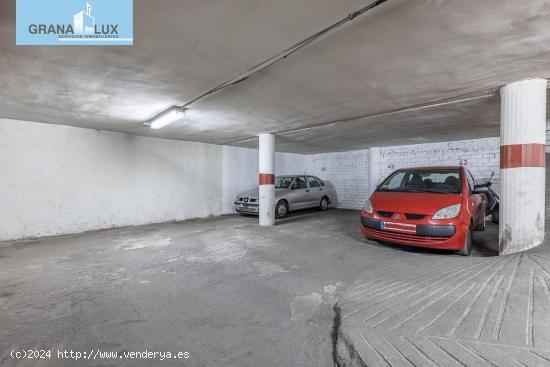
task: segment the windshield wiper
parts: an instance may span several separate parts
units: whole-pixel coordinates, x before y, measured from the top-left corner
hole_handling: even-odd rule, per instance
[[[393,192],[420,192],[419,190],[415,189],[380,189],[376,191]]]
[[[456,192],[452,192],[440,191],[426,189],[416,188],[407,188],[405,189],[380,189],[377,191],[392,192],[416,192],[429,193],[448,194],[457,194]]]
[[[445,191],[441,191],[425,189],[411,189],[417,192],[435,193],[442,194],[458,194],[455,192]]]

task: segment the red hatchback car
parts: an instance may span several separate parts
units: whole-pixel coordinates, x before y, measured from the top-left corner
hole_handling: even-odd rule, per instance
[[[486,196],[475,191],[476,180],[464,166],[455,167],[434,167],[401,169],[394,172],[380,184],[365,205],[361,213],[361,221],[363,233],[367,238],[399,244],[441,249],[456,250],[460,255],[468,256],[471,251],[473,230],[485,230],[485,222]]]

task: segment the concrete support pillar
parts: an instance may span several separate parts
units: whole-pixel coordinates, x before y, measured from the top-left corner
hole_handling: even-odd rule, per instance
[[[544,238],[545,208],[545,162],[546,96],[547,82],[543,79],[532,79],[513,83],[501,88],[501,131],[500,164],[501,170],[499,236],[499,254],[505,254],[514,253],[532,248],[541,244]]]
[[[260,134],[259,137],[259,226],[270,226],[275,225],[275,177],[274,173],[275,149],[275,138],[273,134]]]
[[[380,176],[380,169],[379,165],[380,161],[380,148],[376,147],[369,148],[368,171],[368,178],[369,196],[375,191],[376,187],[380,182],[382,178]]]

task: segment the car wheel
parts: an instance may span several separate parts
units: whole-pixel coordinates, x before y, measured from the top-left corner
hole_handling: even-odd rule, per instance
[[[486,216],[483,216],[482,221],[482,222],[476,225],[475,230],[478,231],[485,231],[486,227]]]
[[[324,211],[328,209],[328,204],[329,206],[328,199],[325,197],[323,197],[320,202],[319,209],[322,211]]]
[[[496,224],[500,223],[499,222],[499,209],[498,209],[494,211],[491,217],[491,221]]]
[[[275,209],[276,218],[283,218],[287,216],[288,212],[288,205],[286,201],[282,200],[278,202]]]
[[[463,249],[457,251],[458,254],[462,256],[468,256],[471,254],[472,240],[472,233],[471,226],[468,230]]]

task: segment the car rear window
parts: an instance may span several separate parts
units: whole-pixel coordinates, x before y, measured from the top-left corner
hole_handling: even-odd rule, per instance
[[[307,176],[309,187],[313,188],[317,187],[321,186],[320,185],[316,178],[312,176]]]
[[[442,169],[440,170],[398,170],[387,177],[379,187],[377,191],[413,192],[448,193],[459,194],[461,191],[461,179],[459,169]]]

